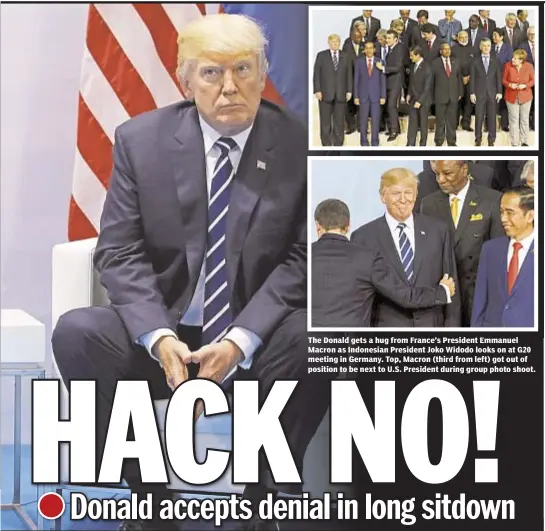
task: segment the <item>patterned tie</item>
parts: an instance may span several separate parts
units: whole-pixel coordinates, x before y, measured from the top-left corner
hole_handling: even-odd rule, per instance
[[[372,59],[368,59],[368,76],[370,77],[372,74],[372,67],[373,69]]]
[[[485,70],[485,73],[488,74],[489,62],[489,57],[487,56],[483,56],[483,62]]]
[[[408,238],[404,230],[407,225],[404,223],[399,223],[397,227],[399,230],[399,246],[401,254],[401,261],[408,280],[410,283],[413,275],[413,267],[414,255],[412,247]]]
[[[511,29],[509,29],[509,37],[510,43],[512,46],[513,42],[513,30]]]
[[[508,295],[510,295],[514,286],[519,270],[519,252],[523,245],[519,242],[515,242],[513,245],[513,254],[509,264],[507,279],[508,287]]]
[[[448,57],[446,60],[446,67],[445,65],[446,73],[447,77],[450,78],[451,72],[450,63]]]
[[[458,209],[459,198],[455,197],[452,199],[451,206],[451,213],[453,222],[455,227],[457,226],[459,214]]]
[[[220,339],[232,322],[231,310],[229,305],[230,293],[227,283],[226,252],[226,237],[227,213],[229,205],[231,184],[234,174],[233,167],[229,157],[229,152],[236,147],[235,141],[230,138],[222,137],[214,143],[222,152],[216,164],[211,184],[208,214],[208,228],[206,262],[205,296],[202,338],[203,345],[212,343]]]
[[[339,62],[337,54],[337,52],[334,52],[333,55],[333,62],[334,70],[336,71],[338,68]]]

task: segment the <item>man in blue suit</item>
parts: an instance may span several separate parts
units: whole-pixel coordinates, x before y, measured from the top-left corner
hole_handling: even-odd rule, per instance
[[[283,414],[283,427],[297,466],[301,467],[305,451],[328,406],[327,390],[330,384],[322,379],[307,381],[306,257],[307,137],[306,126],[283,109],[262,99],[267,69],[266,40],[257,24],[243,15],[208,15],[186,25],[179,36],[178,77],[188,99],[135,117],[116,129],[113,165],[94,261],[111,302],[109,306],[77,309],[61,316],[52,336],[53,350],[65,384],[81,378],[97,380],[97,455],[102,453],[117,381],[123,379],[148,380],[152,399],[168,399],[176,388],[193,375],[224,384],[231,374],[259,380],[261,396],[266,396],[277,379],[301,380]],[[155,504],[170,496],[164,485],[142,484],[139,467],[131,459],[123,469],[123,478],[138,496],[152,491]],[[175,529],[174,523],[160,520],[155,510],[153,519],[123,523],[122,531]],[[248,486],[244,495],[253,501],[263,497],[267,489],[275,489],[270,471],[263,469],[260,484]],[[248,528],[270,529],[257,522]],[[290,485],[280,490],[288,492],[301,486]]]
[[[360,106],[360,130],[361,140],[360,142],[362,146],[369,146],[367,133],[368,129],[368,118],[371,117],[371,146],[379,146],[379,132],[381,113],[381,106],[386,102],[386,76],[376,67],[377,59],[375,56],[375,46],[374,42],[366,42],[364,48],[364,57],[359,57],[356,61],[354,87],[355,85],[354,98],[355,103]]]
[[[534,327],[534,190],[524,185],[510,189],[503,194],[501,201],[501,220],[507,236],[492,239],[485,243],[481,252],[474,298],[471,326],[476,327]]]

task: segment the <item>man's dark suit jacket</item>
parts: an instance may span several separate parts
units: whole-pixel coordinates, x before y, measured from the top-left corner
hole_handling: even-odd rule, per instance
[[[476,95],[477,99],[482,98],[495,100],[496,94],[502,94],[503,90],[502,81],[502,67],[498,60],[491,53],[489,61],[488,73],[486,73],[483,62],[482,55],[479,54],[475,56],[470,68],[470,93]]]
[[[492,36],[493,31],[495,30],[497,26],[495,20],[489,18],[488,21],[488,30],[487,34],[490,39]],[[481,19],[479,16],[479,27],[483,29],[484,32],[484,27]]]
[[[450,207],[449,196],[441,191],[436,192],[422,199],[421,213],[446,222],[452,231],[456,258],[458,277],[460,281],[458,294],[462,297],[462,323],[465,327],[470,325],[472,306],[480,254],[483,244],[490,239],[504,235],[503,229],[500,218],[500,205],[501,194],[495,190],[471,183],[468,189],[457,227],[454,227]]]
[[[352,243],[344,236],[332,233],[326,233],[316,242],[312,244],[312,325],[318,327],[370,327],[373,302],[377,293],[394,301],[401,306],[414,309],[429,308],[446,304],[447,300],[445,289],[439,285],[427,287],[414,287],[401,280],[379,253],[370,251],[359,245]]]
[[[437,57],[432,64],[432,69],[434,86],[433,95],[434,102],[441,104],[451,102],[458,102],[459,96],[463,95],[463,87],[460,67],[456,60],[450,59],[450,64],[451,72],[450,77],[447,77],[442,57]]]
[[[114,167],[101,222],[101,229],[94,259],[103,285],[107,288],[112,307],[120,316],[132,340],[158,328],[174,328],[187,309],[194,293],[204,259],[208,226],[208,204],[204,144],[196,107],[191,101],[185,101],[134,117],[119,127],[115,134]],[[265,342],[284,318],[296,309],[306,307],[306,167],[307,133],[304,125],[274,104],[262,101],[246,144],[232,185],[230,204],[227,216],[227,266],[234,326],[240,326],[253,332]]]
[[[375,103],[379,103],[381,99],[386,99],[386,77],[380,69],[376,68],[377,58],[373,56],[373,66],[370,77],[368,73],[367,56],[357,58],[354,80],[354,97],[360,99],[360,108],[365,102]]]
[[[527,59],[526,59],[530,64],[535,65],[535,58],[533,54],[532,54],[530,42],[527,40],[521,44],[519,48],[524,50],[527,54]],[[535,49],[535,44],[534,47]]]
[[[339,64],[337,70],[334,69],[330,48],[318,53],[315,61],[313,78],[314,92],[322,92],[322,101],[327,102],[331,102],[336,101],[342,103],[346,103],[346,94],[353,91],[353,65],[351,59],[343,52],[339,50]]]
[[[506,63],[511,61],[513,54],[513,50],[511,46],[508,42],[504,42],[501,47],[498,54],[496,51],[496,47],[494,44],[491,49],[491,54],[498,59],[503,68]]]
[[[505,26],[502,28],[505,34],[504,42],[511,45],[514,50],[520,48],[523,43],[527,40],[526,34],[516,25],[513,29],[513,38],[511,43],[508,34],[509,29]]]
[[[475,292],[471,327],[534,327],[534,296],[536,292],[534,284],[534,245],[532,244],[521,266],[511,293],[508,294],[507,286],[508,254],[510,239],[506,236],[487,241],[483,246],[479,266]]]
[[[369,30],[367,32],[366,36],[366,40],[375,41],[377,32],[381,29],[381,23],[379,19],[375,17],[371,17]],[[353,19],[351,23],[350,28],[348,35],[349,35],[353,27],[356,22],[360,21],[365,23],[363,15],[362,15]]]
[[[468,34],[468,46],[471,46],[473,48],[473,52],[475,56],[480,55],[480,42],[484,39],[490,38],[488,34],[484,29],[480,28],[477,29],[476,37],[474,43],[472,43],[472,31],[469,27],[465,30]]]
[[[408,95],[410,95],[410,105],[414,106],[418,101],[421,105],[429,107],[432,102],[433,75],[430,66],[426,61],[422,61],[415,74],[415,63],[411,66],[408,90]]]
[[[436,175],[431,169],[429,161],[423,161],[424,170],[418,174],[418,195],[414,210],[416,212],[420,212],[423,198],[440,190],[439,186],[436,179]],[[497,189],[494,185],[496,184],[496,179],[494,169],[484,164],[480,164],[476,162],[468,162],[468,168],[470,177],[476,185]]]
[[[387,92],[401,92],[402,87],[404,82],[405,74],[406,49],[404,45],[398,43],[389,53],[386,59],[384,73],[386,74],[387,84]]]
[[[406,43],[409,48],[409,50],[412,46],[412,41],[414,28],[418,26],[418,21],[410,18],[409,17],[408,22],[406,29],[400,34],[400,38]]]
[[[428,41],[423,40],[421,44],[422,48],[422,56],[426,62],[427,62],[431,65],[435,59],[440,56],[440,49],[443,42],[441,38],[438,35],[433,42],[431,48],[432,49],[428,48]]]
[[[415,214],[414,219],[415,232],[414,267],[413,281],[410,285],[417,287],[435,287],[446,273],[454,278],[457,291],[450,304],[443,307],[438,306],[431,308],[415,310],[403,308],[391,300],[381,295],[377,295],[373,308],[372,325],[382,327],[417,327],[460,326],[460,301],[456,266],[451,236],[447,225],[423,215]],[[352,234],[351,241],[365,247],[375,253],[380,253],[401,282],[408,286],[409,284],[386,220],[384,215],[359,228]]]
[[[422,47],[422,48],[427,47],[425,40],[422,36],[421,27],[417,22],[416,26],[413,26],[411,32],[410,47],[418,45]],[[427,23],[435,28],[435,34],[440,41],[440,35],[438,26],[430,22]]]
[[[352,67],[354,70],[355,63],[357,58],[364,55],[364,45],[367,40],[365,40],[359,43],[358,55],[356,54],[353,43],[351,38],[347,38],[344,42],[342,48],[342,52],[349,58],[352,63]]]
[[[463,46],[459,44],[454,44],[452,47],[452,52],[451,56],[460,64],[461,72],[463,77],[470,75],[470,66],[475,54],[473,47],[468,43],[467,45]]]

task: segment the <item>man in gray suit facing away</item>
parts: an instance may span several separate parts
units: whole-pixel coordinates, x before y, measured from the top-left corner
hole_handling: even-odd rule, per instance
[[[152,398],[168,398],[174,389],[198,371],[198,376],[222,383],[232,372],[248,370],[246,378],[259,379],[262,397],[267,395],[276,379],[301,379],[283,414],[283,427],[297,466],[301,470],[305,450],[327,409],[327,395],[317,381],[306,382],[307,364],[306,273],[306,171],[307,132],[305,126],[282,109],[261,99],[266,79],[265,37],[257,24],[244,16],[223,14],[206,16],[185,26],[179,37],[178,76],[188,100],[135,117],[116,129],[114,163],[94,260],[111,302],[110,306],[76,309],[61,317],[52,337],[54,353],[65,384],[79,377],[98,381],[97,438],[101,455],[117,380],[144,379],[149,381]],[[142,485],[138,467],[125,466],[123,476],[133,491],[140,494],[153,491],[157,503],[170,496],[163,485]],[[121,529],[171,529],[172,522],[153,520],[122,523]],[[264,469],[261,484],[247,487],[245,495],[253,500],[261,497],[274,483]],[[280,490],[297,493],[301,485],[291,485]],[[255,523],[262,530],[274,523]]]
[[[404,168],[396,168],[387,171],[381,176],[380,191],[381,200],[386,205],[386,214],[360,227],[352,234],[351,241],[381,254],[404,284],[416,288],[436,286],[445,273],[451,276],[457,286],[456,266],[451,236],[446,224],[419,214],[412,214],[417,195],[417,180],[415,174]],[[373,308],[372,325],[382,327],[430,327],[445,326],[454,327],[460,325],[460,298],[456,293],[449,305],[418,309],[405,309],[383,295],[377,295]]]

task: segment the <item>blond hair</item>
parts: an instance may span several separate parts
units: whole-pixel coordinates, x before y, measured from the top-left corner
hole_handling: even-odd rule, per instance
[[[404,183],[413,185],[416,189],[418,186],[418,181],[417,177],[411,170],[404,168],[395,168],[388,170],[381,175],[379,192],[383,194],[388,187]]]
[[[337,34],[330,34],[328,37],[328,42],[330,42],[334,40],[338,40],[340,43],[341,39],[340,36]]]
[[[405,27],[404,22],[400,19],[395,19],[391,21],[390,29],[397,31],[398,33],[402,33],[403,32]]]
[[[517,49],[513,51],[513,56],[518,58],[522,60],[524,63],[527,59],[527,53],[525,50],[521,49]]]
[[[262,73],[266,73],[268,65],[265,53],[265,49],[268,43],[263,31],[256,21],[246,15],[221,13],[202,17],[185,25],[178,35],[178,75],[182,85],[186,85],[191,68],[197,59],[206,54],[218,54],[228,56],[234,56],[251,53],[257,56],[259,66]]]

